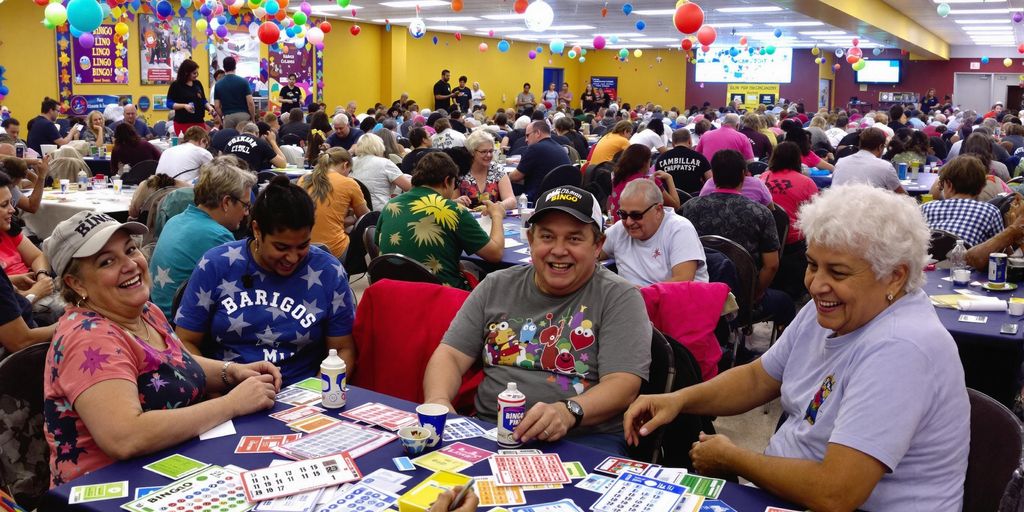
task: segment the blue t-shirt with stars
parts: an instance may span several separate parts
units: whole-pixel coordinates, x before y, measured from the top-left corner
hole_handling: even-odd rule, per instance
[[[290,277],[284,277],[261,269],[254,260],[245,239],[213,247],[198,262],[186,288],[175,321],[178,326],[191,331],[208,333],[209,342],[204,342],[204,353],[212,358],[246,363],[264,360],[274,363],[280,368],[285,385],[316,375],[321,361],[326,355],[326,337],[350,335],[354,318],[354,302],[346,273],[341,263],[329,253],[312,246],[307,256]]]

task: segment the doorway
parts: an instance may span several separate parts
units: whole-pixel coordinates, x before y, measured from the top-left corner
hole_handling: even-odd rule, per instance
[[[970,109],[980,113],[987,112],[992,104],[992,75],[987,73],[955,73],[953,101],[954,105],[958,105],[963,109]]]
[[[1013,112],[1019,112],[1022,108],[1022,95],[1024,95],[1024,89],[1019,85],[1012,85],[1007,86],[1006,99],[1006,110]]]
[[[551,68],[545,67],[543,71],[543,83],[536,87],[534,92],[538,100],[542,98],[545,91],[547,91],[549,84],[554,83],[556,87],[556,91],[560,90],[561,87],[564,82],[564,68]]]
[[[832,80],[828,79],[819,79],[818,108],[831,108],[831,98]]]

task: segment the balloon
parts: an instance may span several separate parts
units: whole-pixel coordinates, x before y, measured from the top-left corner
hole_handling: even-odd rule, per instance
[[[454,12],[458,12],[462,11],[463,7],[463,0],[452,0],[451,5],[451,7]]]
[[[857,38],[853,38],[852,40],[852,44],[855,48],[856,47],[859,45],[859,39]]]
[[[488,36],[493,38],[494,36],[494,32],[493,30],[489,30],[488,32]]]
[[[275,16],[280,9],[280,6],[277,1],[273,0],[269,0],[263,4],[264,9],[268,15]]]
[[[61,25],[67,21],[68,16],[65,7],[59,3],[52,3],[47,5],[44,13],[44,17],[46,21],[55,26]]]
[[[307,22],[308,18],[307,14],[306,14],[300,10],[294,13],[292,17],[293,22],[298,25],[303,25]]]
[[[877,56],[881,55],[882,51],[882,49],[877,47],[872,50],[873,55]]]
[[[457,31],[454,35],[454,36],[457,41],[461,41],[462,39],[462,34],[458,32]]]
[[[478,49],[481,52],[486,52],[488,49],[488,44],[484,42],[483,42],[479,44]]]
[[[845,54],[844,50],[840,48],[837,48],[834,53],[837,58],[842,58]]]
[[[640,49],[635,49],[633,53],[634,57],[639,58],[641,58],[643,54],[642,50]]]
[[[216,32],[217,36],[223,39],[227,37],[228,33],[227,27],[223,25],[222,25],[218,27],[217,26]],[[276,29],[276,24],[275,27]],[[267,43],[270,44],[272,43]]]
[[[129,26],[123,22],[118,22],[115,26],[115,32],[122,37],[128,34],[129,30]]]
[[[609,40],[612,44],[618,44],[619,40],[619,37],[616,35],[612,35]]]
[[[835,71],[839,71],[841,67],[839,63],[833,65],[833,70]]]
[[[1003,63],[1004,67],[1008,67],[1007,68],[1011,67],[1013,63],[1012,59],[1008,58],[1004,58]]]
[[[74,27],[82,32],[92,32],[101,25],[103,18],[102,10],[96,0],[71,0],[68,4],[66,9],[68,22]]]
[[[1024,13],[1019,12],[1015,12],[1012,16],[1012,21],[1015,23],[1020,23],[1023,19],[1024,21]]]
[[[1017,49],[1018,51],[1018,53],[1024,54],[1024,43],[1023,43],[1019,45]]]
[[[817,64],[821,64],[821,62],[822,62],[820,58],[815,58],[814,61]]]
[[[499,51],[503,53],[509,51],[510,47],[510,43],[506,40],[502,40],[498,43],[497,47]]]
[[[587,49],[583,48],[581,48],[579,53],[582,55],[586,55],[587,53]]]
[[[767,46],[765,49],[766,53],[769,55],[771,55],[775,53],[776,48],[773,46]]]
[[[438,37],[437,36],[433,36],[432,39],[432,43],[435,45],[437,45],[439,41]]]
[[[717,36],[716,30],[712,26],[708,25],[703,25],[697,32],[697,38],[700,43],[704,46],[710,46],[715,40]]]
[[[607,7],[603,7],[601,10],[601,15],[602,17],[606,17],[608,12]]]
[[[554,12],[550,5],[543,0],[536,0],[528,6],[525,12],[525,23],[527,28],[532,31],[541,32],[548,29],[551,25],[554,18]]]
[[[627,3],[623,5],[622,10],[625,15],[630,15],[633,9],[633,8],[632,4],[628,3]]]
[[[516,13],[521,14],[525,13],[528,7],[528,3],[527,0],[515,0],[513,7],[513,9]]]
[[[646,23],[642,20],[638,20],[635,24],[635,28],[639,31],[643,31],[646,27]]]
[[[741,38],[739,40],[740,45],[745,46],[747,46],[748,42],[748,40],[746,36],[741,36]]]
[[[989,59],[987,56],[983,56],[982,58],[981,56],[980,62],[983,64],[987,64],[989,63]]]
[[[347,8],[350,4],[350,0],[337,0],[336,4],[343,8]]]
[[[937,14],[941,17],[946,18],[949,14],[951,9],[949,4],[943,3],[937,6]]]
[[[594,37],[592,43],[595,49],[598,50],[605,48],[606,44],[606,39],[602,36],[599,35]]]
[[[692,50],[693,46],[693,42],[692,40],[687,38],[688,39],[683,39],[681,42],[681,48],[686,51]]]
[[[34,0],[37,5],[42,6],[46,6],[49,2],[49,0]]]
[[[811,54],[816,56],[820,54],[820,49],[816,46],[811,49]]]
[[[781,28],[776,28],[773,33],[774,37],[779,38],[782,36],[783,32]]]
[[[578,54],[573,50],[569,50],[571,51],[567,52],[567,57],[570,59],[574,59],[576,58]]]
[[[94,44],[94,36],[90,33],[84,33],[77,39],[80,46],[84,48],[92,48]]]
[[[579,45],[574,45],[571,49],[571,51],[578,55],[581,55],[583,50]]]
[[[852,65],[852,67],[855,71],[859,71],[863,69],[866,65],[866,62],[862,60],[858,60],[857,62]]]
[[[586,62],[586,58],[582,56],[579,58],[579,62],[582,63]],[[1024,81],[1023,79],[1022,81]]]
[[[564,51],[565,41],[558,39],[553,39],[549,45],[549,48],[552,54],[560,54]]]
[[[854,64],[862,59],[854,55],[849,55],[846,57],[846,61],[851,64]]]
[[[312,11],[311,5],[308,2],[304,1],[300,6],[300,11],[307,15],[307,16],[311,15]]]
[[[735,57],[739,55],[739,51],[736,48],[732,47],[729,50],[729,54],[731,57]]]
[[[710,51],[710,46],[706,45],[701,45],[701,51],[705,53],[706,53]]]
[[[173,16],[174,12],[174,8],[171,3],[165,0],[161,0],[161,1],[157,3],[155,11],[159,19],[168,19]]]
[[[203,32],[207,29],[208,25],[208,24],[207,20],[200,18],[200,19],[196,21],[195,25],[198,31]]]
[[[537,52],[534,50],[530,50],[528,53],[528,55],[529,59],[533,60],[534,59],[537,57]]]
[[[358,36],[361,31],[361,28],[357,25],[353,25],[349,30],[352,36]],[[322,30],[318,29],[319,28],[315,28],[310,30],[316,30],[320,31],[321,35],[320,36],[322,39],[323,35]],[[308,38],[308,32],[307,34],[307,40]]]
[[[421,38],[425,35],[426,31],[425,23],[419,18],[417,18],[411,22],[408,28],[409,33],[412,37],[417,39]]]
[[[536,53],[539,54],[543,53],[543,46],[538,45],[536,48]]]
[[[618,55],[621,61],[628,57],[629,53],[627,49],[624,48],[619,51]]]
[[[275,23],[267,21],[261,24],[258,30],[259,39],[265,44],[270,45],[276,43],[278,40],[280,35],[280,31],[278,27]],[[224,28],[226,33],[226,27],[222,26],[218,28]]]
[[[111,6],[106,3],[101,3],[100,6],[103,14],[103,18],[106,19],[112,17],[112,10]],[[4,1],[0,0],[0,5]]]
[[[847,55],[851,55],[859,58],[863,56],[863,52],[861,48],[855,46],[847,50]]]
[[[673,22],[677,30],[684,34],[691,34],[697,31],[703,25],[705,16],[701,7],[694,3],[685,3],[677,8],[673,16]]]

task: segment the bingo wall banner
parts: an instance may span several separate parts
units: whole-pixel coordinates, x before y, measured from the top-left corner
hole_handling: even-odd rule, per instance
[[[279,94],[282,80],[292,74],[296,75],[296,86],[302,90],[304,104],[308,104],[312,100],[313,80],[313,53],[302,48],[286,45],[271,46],[268,53],[271,101],[275,102]]]
[[[141,60],[141,83],[145,85],[168,84],[176,79],[178,67],[191,56],[192,40],[191,18],[174,18],[164,22],[151,15],[138,15]]]
[[[114,40],[114,24],[103,24],[92,32],[92,47],[86,47],[81,42],[83,38],[73,38],[74,84],[128,84],[127,47],[123,44],[117,44]]]

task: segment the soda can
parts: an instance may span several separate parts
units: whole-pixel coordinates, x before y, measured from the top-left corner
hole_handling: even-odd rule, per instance
[[[898,178],[901,180],[907,180],[908,165],[907,163],[898,163]]]
[[[991,253],[989,257],[988,276],[989,284],[1001,286],[1006,283],[1006,276],[1008,260],[1007,254],[1003,253]]]

